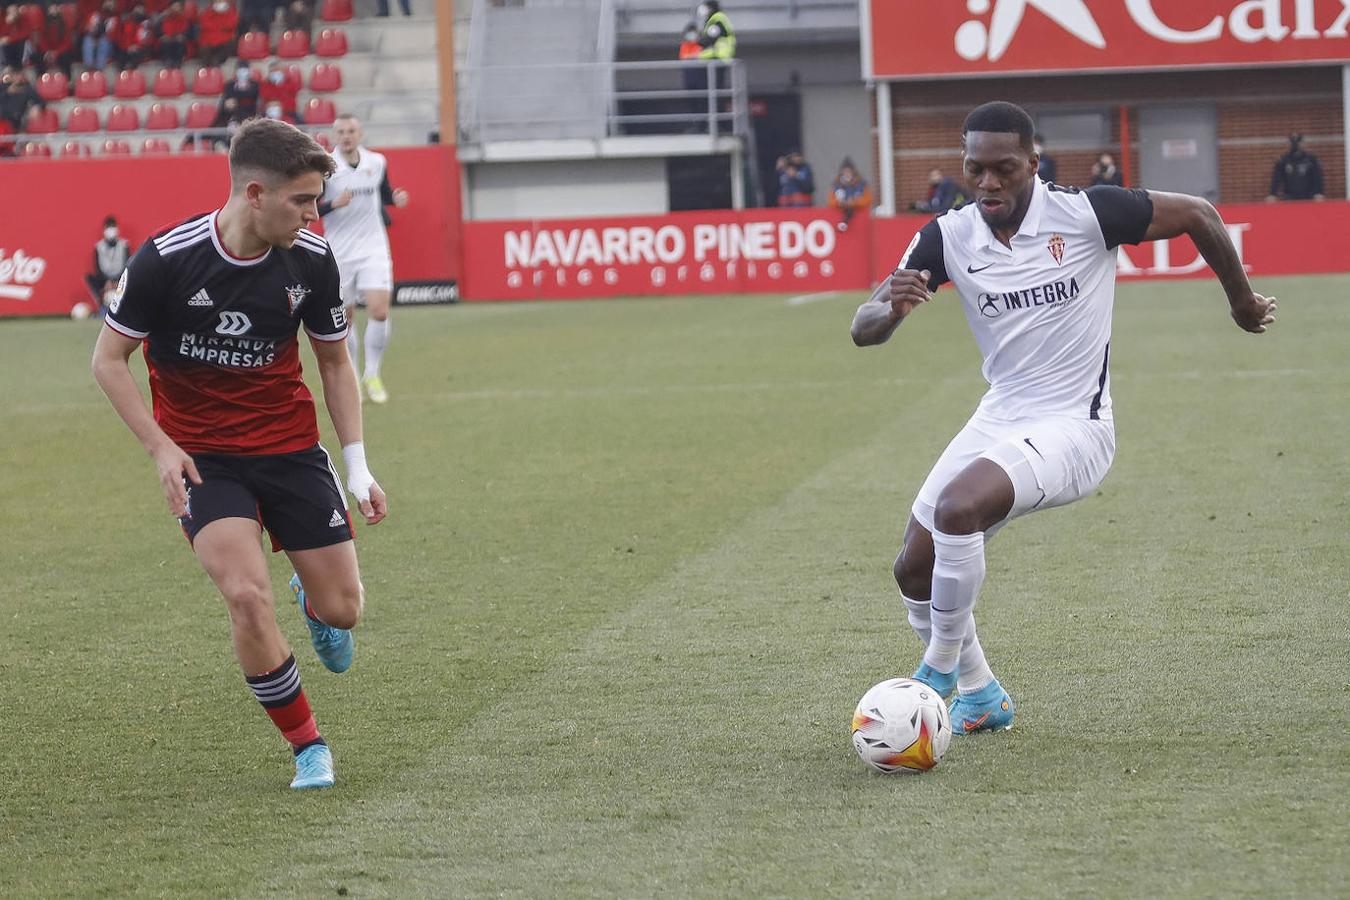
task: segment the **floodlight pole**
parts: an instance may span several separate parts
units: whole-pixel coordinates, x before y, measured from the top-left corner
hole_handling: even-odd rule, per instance
[[[444,145],[456,145],[458,130],[456,104],[456,80],[454,64],[454,0],[435,0],[439,93],[440,143]]]

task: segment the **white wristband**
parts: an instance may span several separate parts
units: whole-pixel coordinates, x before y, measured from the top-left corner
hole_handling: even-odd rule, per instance
[[[358,501],[368,501],[370,497],[370,488],[375,482],[366,462],[363,442],[355,442],[342,447],[342,453],[348,477],[347,482],[348,488]]]

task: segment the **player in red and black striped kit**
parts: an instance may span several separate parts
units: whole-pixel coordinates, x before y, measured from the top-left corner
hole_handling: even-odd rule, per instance
[[[378,523],[387,513],[386,498],[365,464],[359,387],[345,345],[348,323],[340,297],[337,264],[325,241],[305,228],[319,218],[316,206],[333,159],[307,135],[278,120],[253,120],[239,129],[230,146],[231,193],[226,206],[163,231],[137,251],[121,280],[94,351],[93,374],[115,408],[155,461],[166,498],[203,566],[222,594],[229,613],[235,651],[254,695],[295,750],[295,789],[333,785],[332,755],[317,729],[291,652],[277,625],[260,528],[269,531],[273,550],[284,550],[296,571],[292,583],[321,661],[333,671],[345,671],[352,657],[351,629],[360,617],[364,600],[346,501],[338,476],[320,442],[313,398],[301,377],[298,332],[303,325],[316,355],[328,410],[343,451],[349,486],[368,524]],[[127,361],[142,345],[149,372],[154,415],[146,410]]]

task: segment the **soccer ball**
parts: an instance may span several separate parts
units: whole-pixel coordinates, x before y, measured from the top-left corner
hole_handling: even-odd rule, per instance
[[[952,733],[949,713],[943,699],[927,684],[908,678],[893,678],[875,685],[865,693],[859,702],[852,721],[852,738],[855,749],[866,764],[883,773],[902,772],[916,773],[926,771],[936,766],[948,747]]]
[[[77,320],[83,320],[89,318],[93,311],[90,304],[83,302],[77,302],[72,307],[70,313],[71,318]]]

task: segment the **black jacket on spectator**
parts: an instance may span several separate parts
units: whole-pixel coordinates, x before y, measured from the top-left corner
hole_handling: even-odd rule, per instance
[[[1277,160],[1273,171],[1269,194],[1275,196],[1282,196],[1286,199],[1299,200],[1313,199],[1317,195],[1324,194],[1324,179],[1319,159],[1314,155],[1299,148],[1283,155]]]

